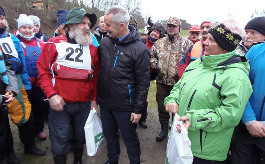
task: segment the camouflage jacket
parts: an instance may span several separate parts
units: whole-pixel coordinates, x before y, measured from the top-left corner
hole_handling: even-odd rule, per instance
[[[155,42],[150,51],[151,51],[151,57],[150,61],[151,63],[151,67],[158,72],[157,81],[159,83],[160,83],[173,86],[178,80],[178,66],[179,62],[185,54],[190,46],[194,45],[191,41],[179,35],[178,35],[174,37],[174,41],[172,44],[168,37],[165,37],[160,39]]]

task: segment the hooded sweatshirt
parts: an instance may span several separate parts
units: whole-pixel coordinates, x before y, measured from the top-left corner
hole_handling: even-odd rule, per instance
[[[249,69],[249,65],[246,58],[235,55],[235,51],[218,55],[202,56],[201,60],[196,60],[187,67],[180,81],[173,88],[169,96],[165,98],[165,106],[169,103],[177,103],[179,107],[178,115],[183,116],[187,116],[191,122],[191,126],[188,131],[188,135],[191,142],[191,148],[194,156],[203,159],[217,161],[223,161],[227,158],[227,154],[230,146],[231,139],[235,126],[239,123],[249,98],[252,92],[251,84],[248,78]]]

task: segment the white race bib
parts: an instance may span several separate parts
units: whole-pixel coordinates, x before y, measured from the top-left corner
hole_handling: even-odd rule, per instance
[[[91,70],[91,56],[90,52],[89,45],[85,46],[83,46],[79,44],[72,44],[65,42],[61,43],[57,43],[56,46],[56,47],[58,54],[58,56],[56,62],[57,63],[61,65],[66,66],[71,68],[80,69]]]
[[[5,54],[12,55],[13,57],[18,58],[18,54],[15,47],[13,42],[11,38],[11,36],[3,38],[0,39],[0,44],[2,49]]]

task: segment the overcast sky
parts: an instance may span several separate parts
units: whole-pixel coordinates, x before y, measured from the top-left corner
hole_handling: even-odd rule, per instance
[[[141,0],[142,6],[142,13],[144,17],[150,16],[154,23],[158,20],[167,20],[171,16],[175,16],[181,19],[185,20],[192,25],[196,24],[200,25],[205,18],[212,17],[218,20],[224,19],[230,14],[240,25],[244,27],[249,20],[251,20],[251,16],[253,12],[257,9],[261,11],[265,10],[265,0],[221,0],[217,1],[213,0],[196,0],[198,1],[192,0]]]

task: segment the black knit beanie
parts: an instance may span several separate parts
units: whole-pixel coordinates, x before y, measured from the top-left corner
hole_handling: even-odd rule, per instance
[[[225,28],[226,27],[222,24],[216,26],[215,27],[211,27],[211,30],[210,28],[209,32],[214,38],[218,45],[225,50],[229,51],[230,52],[236,49],[237,46],[242,39],[238,34],[235,34],[231,33],[231,31]]]
[[[6,17],[4,9],[0,6],[0,15],[2,15]]]
[[[251,29],[255,30],[264,35],[265,35],[265,17],[259,17],[255,18],[251,20],[246,24],[245,29]]]
[[[160,23],[157,23],[153,24],[148,33],[149,36],[153,30],[157,30],[160,34],[160,38],[164,37],[165,35],[164,36],[166,29],[165,31],[165,27]]]

